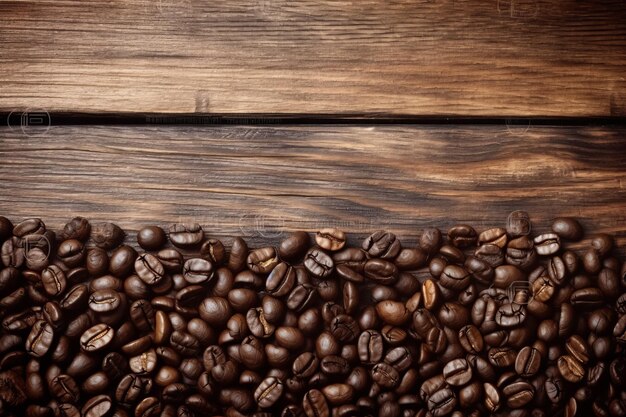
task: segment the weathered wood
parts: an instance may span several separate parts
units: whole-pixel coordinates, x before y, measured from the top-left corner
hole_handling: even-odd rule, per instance
[[[324,226],[337,226],[351,233],[355,239],[381,227],[396,232],[406,244],[414,244],[423,227],[435,225],[445,229],[458,222],[467,222],[479,229],[506,224],[507,213],[516,209],[528,210],[538,232],[547,230],[551,218],[562,215],[579,217],[587,230],[616,233],[624,255],[626,244],[626,127],[401,126],[330,126],[248,127],[107,127],[99,126],[52,127],[46,135],[30,137],[4,127],[0,132],[0,213],[16,221],[28,216],[40,216],[56,230],[74,215],[81,215],[97,221],[113,221],[132,232],[147,224],[167,225],[174,222],[199,222],[209,234],[229,242],[232,236],[243,235],[254,245],[277,243],[286,231],[301,229],[312,231]]]
[[[0,5],[0,112],[40,107],[49,111],[118,112],[285,113],[380,113],[434,115],[541,116],[626,116],[626,4],[622,1],[501,0],[345,1],[276,0],[244,1],[139,0],[123,1],[44,1],[2,1]]]

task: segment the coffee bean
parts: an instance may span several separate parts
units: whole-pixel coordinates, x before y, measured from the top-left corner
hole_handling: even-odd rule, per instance
[[[470,366],[465,359],[454,359],[446,364],[443,370],[443,374],[446,382],[451,385],[456,386],[463,386],[472,379],[472,370]]]
[[[316,389],[309,390],[304,396],[302,403],[302,407],[307,417],[330,417],[330,412],[329,407],[326,399],[323,393]]]
[[[120,227],[112,223],[100,223],[98,224],[92,225],[90,235],[92,240],[98,248],[99,247],[108,250],[115,248],[124,240],[124,233]]]
[[[526,405],[533,400],[534,395],[534,391],[533,386],[529,383],[525,381],[517,381],[503,387],[502,392],[507,402],[507,406],[514,409],[518,409]]]
[[[294,261],[300,259],[306,251],[310,241],[309,235],[303,231],[296,231],[281,242],[278,249],[278,254],[281,259],[288,261]]]
[[[177,224],[171,225],[168,232],[170,240],[174,246],[182,248],[187,248],[196,246],[200,244],[204,238],[204,233],[200,225],[196,223],[191,224]]]
[[[320,370],[326,374],[331,376],[344,375],[348,374],[350,371],[350,366],[347,360],[339,356],[333,355],[329,355],[322,358],[320,362]]]
[[[56,265],[51,265],[43,270],[41,274],[41,280],[45,291],[48,295],[53,296],[59,296],[65,291],[67,284],[65,273]]]
[[[603,257],[607,255],[612,250],[614,245],[614,241],[612,237],[605,233],[600,233],[595,235],[591,242],[593,248],[598,251],[599,255]]]
[[[97,313],[103,313],[112,312],[116,310],[121,306],[122,302],[122,296],[117,291],[110,289],[102,289],[96,291],[92,293],[89,299],[88,303],[91,310]]]
[[[394,234],[384,231],[377,231],[369,236],[363,241],[362,248],[364,250],[372,257],[376,257],[386,259],[392,259],[396,257],[401,250],[401,246],[400,242]]]
[[[367,278],[379,284],[386,285],[392,285],[397,281],[398,269],[396,265],[383,259],[371,259],[366,262],[364,266],[364,273]]]
[[[581,364],[573,356],[565,355],[558,358],[558,368],[561,375],[567,380],[571,382],[578,382],[584,377],[585,371]]]
[[[50,391],[60,402],[76,404],[80,397],[80,389],[73,378],[66,374],[60,374],[52,379],[49,384]]]
[[[457,400],[455,395],[453,391],[449,388],[442,388],[432,394],[428,399],[427,406],[430,413],[434,416],[445,416],[451,413],[457,405]]]
[[[138,277],[145,283],[149,285],[156,285],[163,279],[165,271],[162,263],[157,257],[151,254],[145,253],[136,258],[134,263],[134,267]]]
[[[346,242],[346,236],[344,232],[340,230],[332,228],[325,228],[317,232],[315,236],[315,241],[318,246],[324,250],[331,251],[337,251],[341,249],[345,246]]]
[[[383,362],[381,362],[373,366],[371,372],[371,376],[374,381],[381,386],[386,388],[391,389],[395,388],[399,383],[399,379],[400,377],[398,371],[390,365]]]
[[[558,235],[554,233],[545,233],[534,238],[535,249],[537,253],[542,256],[552,255],[557,252],[560,248],[560,239]]]
[[[327,278],[332,272],[334,268],[334,263],[331,257],[321,250],[314,248],[307,252],[304,259],[304,265],[308,272],[314,276],[318,278],[323,279]]]
[[[248,256],[246,261],[249,269],[256,273],[261,274],[266,274],[270,272],[279,262],[275,249],[271,247],[267,247],[259,249],[253,250]]]
[[[281,297],[287,295],[293,288],[296,282],[296,271],[292,266],[284,262],[281,262],[272,270],[267,279],[265,286],[267,291],[271,294],[277,297]]]
[[[452,227],[448,232],[448,238],[451,243],[456,247],[460,248],[464,248],[475,245],[477,238],[477,233],[471,226],[463,224]]]
[[[254,393],[254,398],[260,408],[270,408],[278,401],[282,394],[284,389],[284,385],[280,379],[273,377],[268,377],[262,381],[256,389]]]
[[[554,220],[551,227],[553,232],[563,238],[568,240],[572,240],[576,241],[581,239],[583,234],[583,230],[581,224],[573,218],[569,217],[559,217]]]
[[[43,357],[50,350],[54,336],[54,331],[51,325],[44,320],[37,320],[34,324],[26,340],[25,347],[26,351],[31,355],[37,357]]]
[[[94,326],[84,332],[80,339],[81,348],[86,352],[95,352],[104,349],[112,342],[115,332],[111,327],[102,323]]]
[[[186,261],[183,268],[183,276],[186,282],[193,284],[200,284],[208,282],[214,277],[214,267],[211,262],[201,258],[193,258]]]
[[[159,249],[166,243],[167,237],[164,230],[160,227],[156,226],[148,226],[139,230],[137,234],[137,242],[143,249],[148,250],[154,251]]]
[[[481,352],[484,345],[482,336],[478,328],[472,325],[467,325],[459,330],[458,340],[461,345],[467,352],[476,354]]]
[[[456,265],[447,265],[444,269],[440,277],[440,284],[444,287],[455,291],[459,291],[465,289],[469,285],[470,281],[470,273],[463,268]]]
[[[400,326],[406,323],[410,318],[410,314],[403,302],[388,300],[379,302],[376,306],[376,311],[379,317],[386,323],[395,326]]]

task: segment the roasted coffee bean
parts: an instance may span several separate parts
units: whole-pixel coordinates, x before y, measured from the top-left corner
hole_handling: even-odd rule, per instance
[[[116,311],[122,304],[122,296],[117,291],[110,289],[101,289],[93,292],[89,298],[88,305],[91,310],[97,313],[106,313]]]
[[[383,362],[381,362],[373,366],[371,372],[371,376],[374,381],[381,386],[386,388],[391,389],[395,388],[399,383],[400,376],[397,370],[393,367]]]
[[[364,266],[364,273],[367,278],[379,284],[386,285],[392,285],[397,281],[398,269],[396,265],[383,259],[371,259],[366,262]]]
[[[394,260],[395,265],[397,266],[399,270],[406,271],[411,271],[419,269],[426,265],[428,258],[428,254],[424,250],[417,248],[403,248],[399,253]]]
[[[66,374],[60,374],[52,379],[49,384],[50,391],[60,402],[76,404],[80,397],[80,389],[73,378]]]
[[[575,357],[568,355],[564,355],[559,358],[557,363],[559,372],[567,381],[572,382],[577,382],[581,381],[585,374],[585,370],[582,365]]]
[[[345,343],[351,342],[356,340],[359,335],[360,331],[358,324],[353,318],[345,314],[340,314],[332,319],[329,327],[332,334],[338,341]]]
[[[267,291],[273,296],[280,297],[287,295],[292,289],[296,283],[296,273],[295,268],[285,262],[281,262],[272,270],[267,279],[265,286]]]
[[[125,245],[121,245],[112,252],[110,259],[109,270],[112,275],[121,278],[128,276],[132,272],[134,264],[136,268],[135,261],[137,257],[137,252],[129,246]]]
[[[569,217],[561,217],[555,219],[551,226],[554,233],[558,235],[562,238],[569,240],[579,240],[582,238],[583,232],[582,226],[580,224],[576,219]]]
[[[376,310],[378,317],[380,317],[384,323],[394,326],[400,326],[405,324],[410,318],[410,313],[407,309],[404,303],[397,301],[388,300],[379,302],[376,306]]]
[[[456,265],[447,265],[444,269],[439,279],[440,284],[444,287],[455,291],[459,291],[465,289],[469,285],[470,281],[470,275],[468,271],[461,267]]]
[[[67,284],[65,273],[56,265],[51,265],[44,269],[41,274],[41,281],[43,285],[45,291],[47,295],[54,296],[59,296],[65,291]]]
[[[305,231],[296,231],[281,242],[278,249],[278,254],[281,259],[288,261],[294,261],[302,258],[310,242],[310,237]]]
[[[542,256],[552,255],[557,252],[560,248],[560,239],[558,235],[554,233],[545,233],[534,238],[535,249],[537,253]]]
[[[445,416],[451,413],[455,408],[457,404],[457,400],[454,392],[449,388],[445,387],[435,392],[428,398],[427,405],[429,412],[434,416]]]
[[[186,281],[191,284],[202,284],[210,281],[214,275],[214,268],[212,263],[206,259],[198,258],[193,258],[186,261],[183,267],[183,276]]]
[[[609,235],[605,233],[600,233],[595,235],[591,242],[593,248],[598,251],[599,255],[603,257],[610,253],[613,248],[614,244],[613,238]]]
[[[350,371],[350,366],[347,360],[339,356],[333,355],[328,355],[321,359],[320,364],[320,370],[327,375],[335,376],[338,375],[347,375]]]
[[[363,241],[362,248],[364,250],[372,257],[377,257],[385,259],[392,259],[396,257],[402,248],[400,242],[393,233],[382,231],[377,231],[370,235]]]
[[[451,243],[455,246],[460,248],[464,248],[475,245],[477,240],[477,233],[471,226],[463,224],[455,226],[448,231],[448,238]]]
[[[280,398],[284,389],[284,385],[280,379],[273,377],[268,377],[259,384],[254,393],[254,399],[260,408],[271,408]]]
[[[54,337],[54,331],[51,325],[44,320],[37,320],[34,324],[26,340],[25,347],[26,351],[31,355],[37,357],[43,357],[51,348]]]
[[[443,374],[446,382],[451,385],[456,386],[463,386],[472,379],[472,370],[468,362],[464,359],[454,359],[446,364],[443,370]]]
[[[304,265],[308,272],[314,276],[321,279],[326,279],[332,272],[334,268],[334,263],[331,257],[321,250],[314,248],[307,252],[304,259]]]
[[[199,224],[195,223],[196,224],[177,224],[171,225],[168,232],[170,240],[175,247],[186,248],[193,247],[200,244],[204,238],[204,232]]]
[[[316,389],[309,390],[304,396],[302,403],[302,407],[307,417],[330,417],[330,412],[328,404],[326,398],[322,392]]]
[[[467,325],[459,330],[458,340],[461,345],[468,353],[479,353],[483,350],[484,344],[482,335],[477,327],[473,325]]]
[[[384,350],[383,339],[380,333],[374,330],[366,330],[359,336],[358,347],[359,358],[363,364],[374,364],[382,360]]]
[[[102,323],[94,326],[84,332],[80,339],[81,348],[86,352],[95,352],[104,349],[112,342],[115,332],[111,327]]]
[[[137,234],[137,242],[143,249],[148,250],[154,251],[159,249],[166,243],[167,239],[165,232],[161,227],[155,226],[148,226],[139,230]]]
[[[346,236],[344,232],[340,230],[332,228],[325,228],[316,233],[315,237],[315,241],[318,246],[324,250],[331,251],[337,251],[341,249],[345,246],[346,242]]]
[[[92,225],[90,235],[92,240],[96,245],[98,247],[108,250],[115,248],[123,241],[124,233],[120,227],[112,223],[102,223],[98,224]]]
[[[138,277],[144,282],[149,285],[158,285],[164,277],[165,269],[158,257],[148,253],[144,253],[139,256],[134,263],[134,267]]]

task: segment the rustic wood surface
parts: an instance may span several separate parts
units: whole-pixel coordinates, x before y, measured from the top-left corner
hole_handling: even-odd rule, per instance
[[[43,136],[30,136],[5,128],[0,130],[0,213],[16,221],[29,216],[39,216],[55,230],[76,214],[98,221],[113,221],[132,233],[127,240],[134,243],[134,234],[142,225],[199,222],[210,236],[223,237],[228,245],[234,235],[243,235],[253,245],[276,244],[287,231],[302,229],[312,231],[324,226],[336,226],[348,231],[355,240],[380,227],[396,232],[406,244],[413,245],[424,227],[435,225],[445,229],[460,221],[469,223],[480,229],[505,225],[508,213],[516,208],[529,211],[537,232],[546,231],[553,216],[577,216],[587,230],[616,233],[623,256],[626,252],[626,127],[448,126],[303,126],[279,127],[133,127],[79,126],[53,127]]]
[[[212,1],[188,0],[72,1],[0,1],[0,112],[39,107],[51,111],[115,112],[286,113],[378,113],[435,115],[542,116],[626,116],[626,2],[617,0],[599,2],[586,0],[408,0],[312,1],[308,0]]]

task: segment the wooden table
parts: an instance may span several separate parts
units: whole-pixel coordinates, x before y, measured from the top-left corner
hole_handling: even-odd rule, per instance
[[[585,228],[615,233],[621,246],[626,243],[626,2],[556,1],[529,0],[467,1],[456,0],[327,2],[268,0],[250,2],[177,0],[135,1],[122,2],[34,1],[0,3],[0,112],[4,115],[43,110],[51,114],[52,126],[46,133],[14,124],[0,128],[0,213],[14,220],[38,215],[56,229],[75,215],[116,222],[131,232],[149,223],[193,221],[203,224],[208,233],[225,239],[244,234],[253,245],[278,241],[285,231],[334,225],[351,232],[355,238],[382,227],[396,232],[411,245],[425,226],[469,222],[480,228],[503,225],[511,209],[528,210],[537,230],[547,230],[551,218],[562,214],[580,217]],[[227,114],[244,123],[201,124],[212,114]],[[281,116],[289,123],[271,124],[258,113]],[[186,113],[197,119],[176,119]]]

